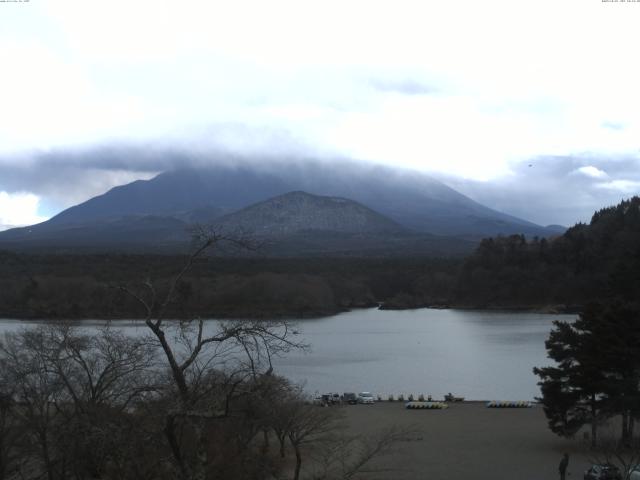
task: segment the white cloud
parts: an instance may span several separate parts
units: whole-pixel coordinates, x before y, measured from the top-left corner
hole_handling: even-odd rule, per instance
[[[603,189],[610,190],[618,191],[625,194],[636,194],[640,193],[640,181],[636,181],[623,179],[619,179],[608,182],[596,184],[596,187]]]
[[[601,170],[594,166],[584,166],[575,170],[573,173],[581,174],[591,178],[595,178],[599,179],[609,177],[605,171]]]
[[[141,100],[124,92],[116,94],[99,90],[90,75],[80,66],[39,42],[18,42],[9,40],[4,42],[0,54],[0,63],[8,67],[0,82],[0,103],[3,107],[0,116],[0,140],[5,149],[14,150],[29,148],[46,148],[61,143],[75,143],[107,137],[121,135],[134,125],[139,135],[145,131],[141,128],[146,117],[153,114],[152,110],[143,110]]]
[[[8,193],[4,191],[0,191],[0,230],[18,226],[30,225],[47,220],[47,218],[39,215],[38,210],[40,200],[38,196],[30,193]]]
[[[303,2],[291,0],[220,2],[197,0],[182,2],[153,0],[96,2],[61,0],[12,10],[0,22],[3,49],[0,55],[6,71],[0,91],[0,143],[5,150],[94,142],[116,138],[146,140],[180,134],[188,138],[190,131],[234,123],[245,126],[242,142],[223,139],[232,148],[243,148],[267,128],[285,130],[312,149],[325,149],[401,165],[488,180],[509,173],[511,162],[542,155],[565,155],[588,152],[619,154],[635,153],[640,132],[640,69],[630,59],[640,37],[630,6],[578,0],[531,2],[525,5],[501,0],[446,2],[403,1]],[[406,85],[404,89],[373,88],[377,85]]]

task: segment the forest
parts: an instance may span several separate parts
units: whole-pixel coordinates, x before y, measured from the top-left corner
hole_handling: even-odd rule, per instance
[[[580,306],[595,298],[601,299],[616,298],[623,300],[634,300],[640,290],[640,198],[634,197],[617,205],[597,211],[588,225],[580,223],[570,228],[561,236],[549,240],[534,238],[530,240],[518,235],[506,237],[491,238],[483,240],[473,255],[466,259],[459,272],[453,296],[457,303],[481,306],[499,306],[503,307],[559,305]]]
[[[424,301],[423,292],[430,292],[429,302],[440,302],[448,298],[460,260],[438,259],[382,259],[324,258],[286,259],[202,257],[176,287],[181,300],[171,307],[170,315],[175,318],[191,316],[253,317],[307,317],[327,315],[353,308],[377,306],[379,302],[405,295],[412,301]],[[122,293],[121,286],[136,288],[149,279],[161,292],[186,260],[181,256],[139,255],[33,255],[4,252],[0,254],[0,315],[6,318],[139,318],[143,313],[138,304]]]

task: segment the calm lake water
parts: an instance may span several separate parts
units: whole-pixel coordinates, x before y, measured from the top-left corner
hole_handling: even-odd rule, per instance
[[[318,319],[297,321],[297,328],[301,339],[312,346],[309,353],[296,352],[275,361],[277,372],[304,384],[307,391],[338,392],[367,390],[385,397],[389,394],[430,394],[440,399],[447,391],[471,399],[531,400],[540,394],[531,368],[550,364],[543,344],[555,319],[573,320],[576,316],[479,311],[422,309],[402,311],[382,311],[375,309],[364,309]],[[11,320],[0,320],[0,333],[35,324]],[[134,335],[146,332],[139,322],[114,322],[121,328]],[[96,322],[84,322],[90,328]]]

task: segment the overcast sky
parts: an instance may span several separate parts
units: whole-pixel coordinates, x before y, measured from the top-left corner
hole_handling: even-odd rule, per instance
[[[220,158],[220,151],[258,158],[294,155],[298,158],[351,158],[426,171],[484,204],[541,224],[587,221],[594,210],[640,192],[640,68],[637,61],[640,42],[640,2],[607,2],[600,0],[343,1],[167,1],[7,0],[0,4],[0,227],[33,223],[118,184],[149,177],[169,166],[163,151],[189,152],[184,158]]]

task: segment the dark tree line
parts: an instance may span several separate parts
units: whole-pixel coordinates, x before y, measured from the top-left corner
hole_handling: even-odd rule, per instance
[[[207,318],[265,318],[325,316],[353,308],[376,306],[378,302],[403,301],[403,295],[413,305],[448,302],[460,260],[422,258],[418,259],[299,258],[295,259],[269,258],[213,258],[204,256],[197,259],[175,288],[180,300],[168,306],[168,314],[173,318],[189,318],[195,315]],[[141,303],[114,286],[126,285],[133,288],[140,278],[153,278],[158,294],[166,293],[176,271],[182,267],[184,257],[153,255],[37,255],[0,252],[0,316],[7,318],[77,319],[88,318],[145,318],[146,312]]]
[[[560,304],[582,306],[594,298],[620,298],[627,301],[636,299],[640,291],[640,197],[634,197],[615,206],[603,209],[594,214],[590,224],[577,224],[558,237],[551,239],[527,239],[522,235],[484,239],[474,254],[466,260],[460,271],[453,296],[458,304],[481,306],[527,307]]]

